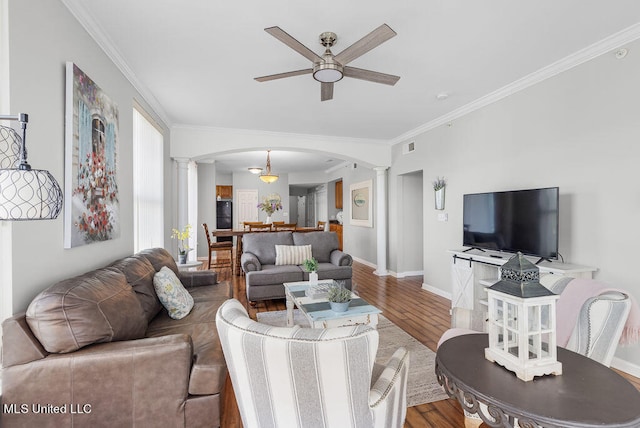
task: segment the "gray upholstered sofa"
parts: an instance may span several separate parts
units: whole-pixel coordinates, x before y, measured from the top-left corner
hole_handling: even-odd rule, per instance
[[[111,265],[56,283],[36,296],[25,313],[19,314],[2,322],[3,338],[2,408],[11,410],[0,412],[0,424],[3,428],[18,427],[104,427],[127,426],[215,427],[220,426],[220,398],[226,378],[227,370],[215,323],[216,310],[233,294],[229,282],[217,283],[216,273],[209,271],[179,272],[171,255],[163,249],[151,249],[116,261]],[[194,306],[187,316],[179,320],[171,319],[154,292],[153,277],[164,265],[173,270],[194,299]]]
[[[275,245],[312,245],[312,255],[318,262],[318,279],[329,279],[344,280],[346,288],[351,289],[352,267],[352,257],[338,249],[338,239],[335,232],[277,232],[244,234],[243,239],[243,253],[241,259],[242,268],[246,275],[246,291],[249,302],[285,297],[283,283],[301,281],[310,279],[308,274],[300,265],[276,265],[276,256]]]

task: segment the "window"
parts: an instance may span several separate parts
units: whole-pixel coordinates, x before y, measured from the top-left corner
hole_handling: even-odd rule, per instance
[[[134,248],[136,252],[147,248],[164,247],[164,204],[163,197],[164,193],[163,184],[164,177],[163,170],[163,159],[164,145],[163,136],[139,109],[133,108],[133,163],[134,167],[133,176],[134,210]]]

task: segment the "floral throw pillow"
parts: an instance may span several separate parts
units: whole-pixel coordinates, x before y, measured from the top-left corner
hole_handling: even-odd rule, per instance
[[[188,315],[194,304],[193,298],[183,285],[174,272],[166,266],[161,268],[154,276],[153,282],[156,293],[161,303],[167,310],[170,317],[174,319],[181,319]]]

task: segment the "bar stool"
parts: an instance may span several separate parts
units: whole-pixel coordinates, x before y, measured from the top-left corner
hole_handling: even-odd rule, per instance
[[[206,223],[202,223],[207,240],[209,249],[208,254],[208,268],[206,269],[211,269],[212,265],[215,268],[223,268],[227,267],[232,271],[233,263],[233,244],[231,241],[219,242],[212,242],[208,227]],[[220,260],[218,252],[229,252],[229,258]],[[211,253],[216,252],[215,262],[216,263],[212,264],[212,260]]]

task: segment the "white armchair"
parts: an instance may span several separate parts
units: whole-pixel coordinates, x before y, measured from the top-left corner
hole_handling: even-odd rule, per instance
[[[274,327],[251,320],[241,303],[231,298],[219,308],[216,318],[217,328],[244,426],[249,427],[403,427],[406,415],[406,392],[409,361],[409,353],[403,348],[399,348],[384,367],[373,366],[378,345],[378,332],[370,327],[359,326],[318,329],[295,327]],[[372,379],[372,372],[380,374]]]

